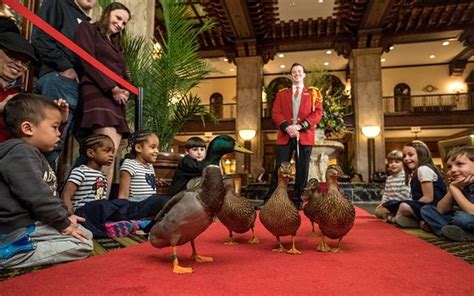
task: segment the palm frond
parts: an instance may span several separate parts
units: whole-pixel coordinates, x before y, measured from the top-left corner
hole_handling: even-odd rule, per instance
[[[159,42],[161,46],[158,58],[153,58],[157,54],[153,47],[153,42],[142,37],[125,37],[124,49],[128,59],[128,64],[132,83],[144,88],[144,128],[154,131],[159,135],[162,150],[167,150],[176,134],[185,123],[197,115],[202,117],[210,114],[200,104],[200,97],[187,93],[213,71],[212,67],[198,55],[198,37],[201,32],[210,28],[213,24],[209,22],[200,28],[195,28],[185,7],[180,1],[172,0],[163,0],[162,4],[166,30],[165,35]]]

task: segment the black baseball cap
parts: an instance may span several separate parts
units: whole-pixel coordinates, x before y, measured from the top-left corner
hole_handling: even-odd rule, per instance
[[[38,59],[36,58],[34,49],[30,43],[20,34],[12,32],[8,32],[4,33],[0,33],[0,48],[5,50],[23,55],[29,57],[33,62],[37,63]]]

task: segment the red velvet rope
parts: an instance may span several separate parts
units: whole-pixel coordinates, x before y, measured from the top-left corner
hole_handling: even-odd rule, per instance
[[[90,64],[105,75],[113,80],[124,88],[137,95],[138,97],[139,93],[138,88],[134,86],[111,70],[73,42],[27,8],[18,1],[12,0],[3,0],[4,3],[8,5],[18,13],[59,42]]]

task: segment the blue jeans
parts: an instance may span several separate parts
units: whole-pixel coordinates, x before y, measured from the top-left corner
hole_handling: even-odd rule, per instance
[[[448,225],[454,225],[458,226],[467,232],[474,233],[474,215],[472,215],[462,211],[456,211],[445,214],[440,214],[435,205],[427,205],[421,208],[421,215],[424,221],[430,226],[434,233],[440,236],[442,227]]]
[[[79,88],[78,84],[75,80],[62,76],[58,72],[54,71],[45,74],[38,79],[37,86],[38,91],[44,96],[52,100],[64,99],[68,102],[70,110],[68,120],[60,138],[60,142],[56,145],[55,149],[47,154],[46,158],[56,173],[57,172],[58,166],[58,160],[68,135],[68,130],[72,127],[72,123],[74,118],[74,111],[78,105],[79,95]]]

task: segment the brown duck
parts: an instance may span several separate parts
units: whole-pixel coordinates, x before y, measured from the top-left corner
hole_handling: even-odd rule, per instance
[[[269,199],[260,211],[259,217],[264,227],[274,235],[277,240],[278,248],[274,249],[275,252],[286,252],[290,254],[301,254],[301,252],[295,248],[295,238],[297,231],[301,224],[301,218],[298,211],[291,200],[289,198],[287,191],[287,185],[291,175],[291,167],[289,162],[283,162],[278,171],[279,178],[277,187]],[[290,250],[286,250],[280,242],[280,237],[291,235],[292,239],[292,247]]]
[[[258,239],[255,235],[254,228],[256,217],[256,212],[247,198],[244,198],[236,194],[233,179],[224,179],[224,185],[226,192],[223,205],[217,216],[220,221],[229,231],[229,240],[224,244],[233,245],[239,244],[233,240],[233,232],[240,233],[244,233],[251,229],[252,232],[252,238],[247,243],[254,244],[260,243]]]
[[[320,243],[317,249],[324,252],[331,251],[336,252],[341,251],[339,246],[342,239],[350,230],[353,226],[355,219],[355,210],[353,205],[347,200],[339,189],[337,182],[338,176],[342,175],[342,171],[338,165],[332,165],[328,167],[326,174],[328,185],[328,191],[317,205],[316,213],[317,213],[319,227],[322,235]],[[336,248],[332,249],[328,246],[324,239],[326,236],[332,239],[339,239]]]
[[[177,257],[176,247],[191,241],[192,251],[192,256],[196,262],[211,262],[214,258],[198,255],[194,243],[194,239],[211,225],[213,218],[219,211],[223,203],[225,193],[221,173],[219,166],[213,165],[209,165],[204,169],[202,177],[201,187],[195,190],[189,191],[183,191],[173,196],[156,216],[154,220],[154,224],[149,234],[149,240],[152,245],[158,248],[172,247],[173,272],[178,273],[191,273],[194,269],[180,266]]]
[[[323,197],[318,179],[311,179],[308,181],[308,185],[303,195],[307,201],[303,208],[303,212],[306,217],[310,220],[312,228],[312,233],[315,234],[315,228],[314,223],[318,224],[319,218],[318,219],[319,214],[318,210],[319,210],[318,204],[321,203],[321,200]]]

